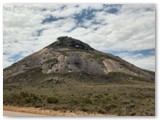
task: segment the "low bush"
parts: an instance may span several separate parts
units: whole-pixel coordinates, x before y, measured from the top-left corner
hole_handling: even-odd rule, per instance
[[[57,97],[51,96],[53,97],[48,97],[47,99],[47,103],[52,104],[58,103],[59,101]]]
[[[21,91],[23,92],[21,92],[18,94],[13,94],[6,96],[4,96],[4,105],[5,103],[8,104],[13,105],[14,102],[14,105],[27,106],[42,106],[43,101],[42,100],[42,99],[39,95],[31,93],[25,92]]]
[[[103,108],[107,111],[109,111],[116,108],[117,106],[114,104],[111,103],[107,105]]]
[[[92,104],[92,101],[90,97],[86,96],[83,98],[83,102],[87,104]]]

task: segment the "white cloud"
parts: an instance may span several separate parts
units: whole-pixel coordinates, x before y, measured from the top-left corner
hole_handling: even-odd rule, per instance
[[[102,4],[5,4],[4,7],[4,43],[3,47],[4,53],[4,67],[11,65],[16,60],[10,59],[17,54],[21,54],[22,57],[24,57],[39,50],[55,41],[57,37],[67,35],[81,40],[89,44],[94,48],[103,51],[119,50],[130,51],[150,49],[155,49],[155,5],[142,5],[144,4],[136,5],[112,5],[105,6]],[[140,59],[132,57],[128,54],[129,57],[123,55],[122,57],[127,60],[134,63],[140,67],[153,70],[155,64],[154,60],[154,56],[144,56]],[[79,23],[75,16],[85,10],[90,10],[94,9],[93,15],[95,15],[95,17],[88,19],[82,16],[81,15],[83,22]],[[40,23],[49,16],[52,16],[58,20],[56,20],[45,24]],[[113,8],[119,9],[117,13],[113,14],[105,12]],[[41,32],[41,36],[36,36],[39,30],[44,30]],[[149,64],[142,63],[142,60],[150,62]],[[57,19],[61,17],[64,19]],[[87,14],[90,15],[91,13]]]
[[[141,54],[132,54],[127,53],[123,54],[119,54],[119,56],[131,63],[139,67],[144,69],[148,69],[154,71],[155,71],[156,67],[155,69],[155,56],[153,55],[146,56]]]
[[[98,33],[96,34],[100,34],[105,37],[106,35],[106,39],[105,41],[104,46],[101,47],[102,50],[107,48],[108,50],[112,49],[113,50],[138,50],[155,48],[155,11],[143,11],[139,10],[138,13],[134,13],[134,12],[134,8],[132,11],[133,13],[129,14],[128,13],[126,8],[125,10],[127,11],[124,11],[116,15],[114,14],[110,14],[106,13],[103,11],[99,13],[97,11],[96,19],[98,22],[102,21],[103,23],[107,23],[107,25],[104,25],[99,28],[96,32]],[[110,43],[111,41],[111,44],[108,44],[108,42]],[[133,5],[129,5],[130,6],[135,6]],[[124,5],[124,6],[128,6],[128,5]],[[143,6],[140,7],[143,8]],[[112,47],[111,45],[112,43]]]

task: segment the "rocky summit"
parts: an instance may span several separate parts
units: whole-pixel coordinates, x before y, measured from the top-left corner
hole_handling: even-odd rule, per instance
[[[38,74],[52,74],[57,73],[61,74],[70,73],[84,73],[94,75],[106,75],[110,73],[122,73],[142,78],[149,80],[154,79],[154,75],[150,72],[137,67],[135,65],[131,64],[117,56],[114,56],[108,53],[106,53],[100,52],[94,49],[87,44],[79,40],[70,37],[64,36],[62,37],[58,37],[56,42],[55,42],[35,53],[26,57],[18,62],[4,69],[4,79],[9,79],[16,76],[31,70],[36,69],[40,69],[40,73]]]
[[[60,37],[56,39],[58,40],[54,43],[52,44],[56,45],[60,45],[63,46],[76,48],[86,50],[95,50],[89,46],[89,45],[84,43],[81,41],[70,37],[64,36],[65,37]]]

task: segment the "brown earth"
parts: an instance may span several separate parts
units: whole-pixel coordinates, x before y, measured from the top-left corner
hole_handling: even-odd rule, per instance
[[[10,106],[3,106],[4,116],[24,116],[22,115],[27,116],[117,116],[115,115],[107,115],[94,113],[90,113],[78,111],[77,112],[63,111],[47,110],[42,109],[38,108],[30,107],[26,107]]]

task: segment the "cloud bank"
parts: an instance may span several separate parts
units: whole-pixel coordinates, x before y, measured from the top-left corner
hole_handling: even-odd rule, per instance
[[[3,10],[3,22],[4,26],[3,31],[4,36],[3,45],[3,54],[4,68],[18,61],[26,56],[39,50],[55,41],[57,37],[62,36],[70,36],[81,40],[89,44],[94,48],[104,52],[108,52],[121,57],[126,60],[142,68],[155,71],[155,17],[156,11],[155,5],[149,4],[141,4],[125,5],[91,4],[5,4]]]

